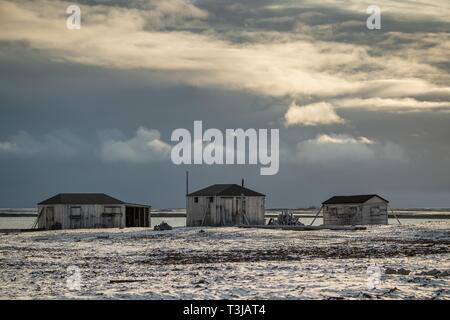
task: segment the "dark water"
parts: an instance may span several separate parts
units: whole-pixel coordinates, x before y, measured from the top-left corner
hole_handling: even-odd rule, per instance
[[[31,228],[35,221],[36,217],[0,217],[0,229],[22,229]],[[182,217],[166,217],[162,218],[156,217],[152,217],[151,222],[152,226],[159,224],[163,221],[174,227],[182,227],[186,225],[186,218]],[[422,223],[428,221],[446,221],[450,224],[450,219],[439,219],[421,218],[419,219],[401,219],[402,224],[415,224]],[[313,218],[306,217],[308,218],[300,218],[300,222],[306,225],[308,225],[312,222]],[[322,225],[322,218],[317,218],[314,225]],[[398,224],[397,219],[389,219],[389,224]]]

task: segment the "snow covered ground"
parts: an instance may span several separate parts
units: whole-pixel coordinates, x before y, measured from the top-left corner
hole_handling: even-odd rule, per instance
[[[153,231],[146,229],[117,229],[69,230],[0,235],[0,299],[30,298],[165,299],[450,299],[450,222],[427,222],[423,224],[378,226],[370,227],[365,231],[290,231],[259,229],[221,228],[179,228],[169,231]]]

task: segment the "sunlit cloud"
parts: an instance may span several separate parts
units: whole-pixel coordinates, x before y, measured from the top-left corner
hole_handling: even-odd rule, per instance
[[[344,123],[344,120],[338,115],[336,113],[330,104],[324,102],[312,104],[300,107],[293,102],[290,106],[284,117],[286,126],[297,125],[304,125],[308,126],[323,125]]]
[[[104,162],[147,163],[169,159],[171,146],[161,140],[159,131],[154,129],[148,129],[144,127],[139,127],[136,131],[134,136],[130,138],[126,138],[122,132],[115,130],[104,130],[97,132],[98,139],[86,139],[67,130],[58,130],[41,135],[33,135],[28,132],[23,130],[5,139],[0,139],[0,157],[17,158],[27,158],[34,159],[38,158],[49,159],[64,159],[86,157],[97,158]]]
[[[144,163],[168,159],[170,153],[171,147],[166,143],[161,140],[159,131],[152,129],[148,129],[144,127],[138,128],[134,137],[126,140],[110,139],[103,136],[103,140],[100,147],[100,158],[105,162],[117,162]]]
[[[362,137],[354,138],[350,136],[346,135],[333,135],[321,134],[314,140],[319,144],[373,144],[374,142],[366,137]]]
[[[58,130],[42,135],[36,137],[23,130],[3,140],[0,139],[0,157],[42,158],[72,158],[80,155],[88,150],[88,145],[83,139],[67,130]]]
[[[407,161],[407,157],[401,147],[390,141],[382,142],[375,141],[366,137],[355,137],[345,134],[319,134],[314,138],[297,143],[297,160],[300,164],[321,165],[336,165],[340,166],[345,165],[350,162],[359,162],[367,165],[378,161],[399,163]]]
[[[334,102],[335,108],[351,109],[352,108],[364,109],[373,110],[373,111],[378,110],[398,112],[407,112],[425,110],[438,109],[442,109],[446,110],[450,109],[450,102],[430,101],[420,101],[416,99],[410,98],[400,98],[396,99],[388,98],[370,98],[366,99],[356,98],[349,99],[345,99]]]
[[[259,32],[245,34],[253,41],[236,43],[223,38],[212,30],[200,33],[187,30],[165,30],[165,24],[180,25],[187,19],[201,21],[208,17],[208,13],[192,4],[181,1],[172,1],[166,4],[155,4],[144,9],[96,5],[82,5],[82,11],[85,17],[81,30],[72,31],[65,28],[65,8],[69,2],[42,1],[0,2],[0,7],[4,14],[0,23],[0,41],[25,41],[34,48],[51,52],[52,59],[117,69],[140,69],[158,72],[158,80],[170,83],[184,83],[195,86],[212,87],[253,92],[267,96],[282,97],[289,96],[294,98],[312,96],[321,98],[350,97],[408,97],[437,93],[450,98],[450,88],[441,82],[437,84],[423,75],[436,74],[438,78],[442,72],[434,66],[417,60],[413,54],[408,61],[398,56],[373,56],[368,46],[341,42],[325,41],[290,33],[281,34],[277,37]]]

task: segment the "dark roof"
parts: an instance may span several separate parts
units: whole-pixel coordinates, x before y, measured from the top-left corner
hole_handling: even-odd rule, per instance
[[[61,193],[39,203],[39,205],[54,204],[126,204],[122,201],[105,194],[101,193]]]
[[[359,203],[363,203],[374,197],[378,197],[388,203],[390,202],[377,194],[369,194],[367,195],[361,195],[341,196],[334,196],[330,198],[324,202],[321,203],[324,204],[346,204]]]
[[[263,194],[249,189],[236,184],[215,184],[205,188],[188,194],[187,196],[239,196],[243,194],[245,196],[266,196]]]

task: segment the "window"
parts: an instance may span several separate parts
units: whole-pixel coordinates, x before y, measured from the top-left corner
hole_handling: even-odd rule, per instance
[[[198,199],[199,201],[198,197],[194,197],[194,203],[198,203]]]
[[[214,197],[209,197],[209,202],[212,203],[214,202]]]
[[[348,213],[351,214],[356,214],[358,209],[357,207],[349,207],[348,209]]]
[[[109,215],[120,214],[121,212],[121,207],[115,206],[105,206],[104,209],[103,215]]]
[[[379,207],[377,206],[375,207],[371,207],[370,209],[370,213],[373,217],[374,216],[382,214]]]
[[[70,218],[73,219],[81,219],[81,207],[79,206],[75,206],[77,207],[70,207]]]

